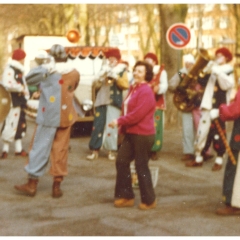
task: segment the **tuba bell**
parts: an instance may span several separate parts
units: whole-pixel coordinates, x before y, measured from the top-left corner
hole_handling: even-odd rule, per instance
[[[203,93],[203,90],[197,90],[196,88],[198,77],[211,59],[211,58],[207,50],[200,48],[198,54],[198,56],[195,63],[191,69],[190,70],[188,74],[186,74],[174,93],[173,100],[174,104],[177,108],[179,110],[183,112],[189,112],[196,108],[197,104],[201,98]]]
[[[0,123],[2,123],[4,121],[8,114],[10,110],[11,106],[11,96],[10,94],[1,83],[0,86]]]

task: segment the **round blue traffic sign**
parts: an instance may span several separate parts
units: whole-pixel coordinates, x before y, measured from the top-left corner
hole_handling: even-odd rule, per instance
[[[181,49],[185,47],[190,41],[191,36],[189,28],[184,24],[180,23],[176,23],[169,27],[166,36],[168,44],[173,48],[177,49]]]

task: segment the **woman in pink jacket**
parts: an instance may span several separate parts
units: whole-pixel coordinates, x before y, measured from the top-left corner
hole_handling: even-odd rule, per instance
[[[116,200],[114,202],[115,207],[129,207],[134,206],[134,193],[132,188],[132,184],[130,166],[131,161],[135,160],[136,171],[138,176],[139,185],[141,197],[141,203],[138,207],[143,210],[151,209],[156,207],[156,201],[148,163],[150,157],[151,149],[154,143],[155,135],[154,119],[155,107],[156,104],[154,95],[149,83],[152,78],[152,66],[143,61],[138,61],[135,65],[133,71],[134,82],[130,89],[126,98],[122,105],[122,116],[109,124],[112,127],[119,126],[119,131],[125,135],[122,143],[118,151],[118,155],[116,160],[117,178],[116,176],[115,196]]]
[[[212,120],[217,121],[214,119],[220,120],[224,122],[229,121],[234,121],[230,140],[229,145],[229,149],[227,145],[225,149],[228,149],[228,158],[226,163],[223,181],[222,193],[222,197],[224,205],[216,210],[216,213],[220,215],[240,215],[240,169],[239,165],[240,151],[240,90],[239,88],[234,100],[229,104],[221,104],[218,109],[212,109],[210,112],[210,116]]]

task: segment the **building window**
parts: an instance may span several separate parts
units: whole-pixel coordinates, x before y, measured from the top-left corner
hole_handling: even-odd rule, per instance
[[[220,10],[224,11],[227,10],[228,10],[228,8],[227,4],[220,4]]]
[[[153,11],[154,15],[159,15],[159,11],[157,7],[155,7]]]
[[[200,26],[199,22],[199,18],[192,18],[188,20],[186,24],[187,24],[187,26],[191,29],[198,30],[199,28],[199,24]]]
[[[139,22],[139,17],[137,16],[132,16],[134,17],[130,17],[130,23],[135,23]]]
[[[205,4],[204,11],[208,12],[213,10],[215,4]]]
[[[129,13],[130,17],[138,16],[137,15],[137,14],[136,10],[132,9],[128,11],[130,12]]]
[[[117,22],[120,23],[124,23],[128,21],[128,19],[127,12],[125,12],[119,11],[118,13]]]
[[[126,24],[122,24],[121,27],[121,33],[124,34],[128,34],[128,25]]]
[[[139,32],[138,29],[138,25],[130,25],[130,33],[133,34],[137,34]]]
[[[124,12],[120,11],[118,13],[118,18],[122,18],[123,17],[123,13]]]
[[[197,38],[194,32],[194,30],[191,30],[191,37],[188,47],[191,48],[196,48],[197,44]]]
[[[204,36],[202,36],[202,40],[203,48],[208,49],[208,48],[212,48],[213,46],[213,40],[212,36],[206,35]]]
[[[129,49],[134,50],[139,50],[139,40],[137,39],[130,39],[129,44]]]
[[[199,10],[198,4],[188,4],[188,11],[189,13],[198,12]]]
[[[106,27],[102,26],[100,29],[100,34],[101,36],[105,36],[106,34]]]
[[[129,12],[129,19],[130,23],[135,23],[139,21],[139,18],[137,14],[136,10],[131,9]]]
[[[129,50],[130,48],[131,52],[133,50],[139,51],[140,49],[139,39],[135,38],[131,38],[127,36],[125,36],[125,39],[124,37],[123,42],[121,46],[121,50]]]
[[[202,29],[206,30],[211,29],[215,28],[214,27],[214,19],[211,17],[206,17],[202,19]]]
[[[199,28],[200,23],[199,22],[199,18],[193,18],[193,29],[198,30]]]
[[[227,17],[220,17],[219,24],[219,28],[224,29],[228,28],[229,24],[229,18]]]
[[[187,19],[189,20],[186,20],[186,25],[190,28],[192,28],[193,27],[191,23],[191,19]]]

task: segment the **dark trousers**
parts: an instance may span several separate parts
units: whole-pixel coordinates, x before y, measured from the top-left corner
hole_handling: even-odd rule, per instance
[[[27,127],[26,119],[25,117],[25,113],[23,108],[22,106],[20,113],[20,115],[17,129],[15,137],[15,140],[20,139],[22,139],[22,134],[25,133],[26,133]]]
[[[222,157],[224,154],[226,150],[226,148],[218,130],[215,122],[213,121],[212,121],[207,138],[207,140],[204,148],[202,152],[203,154],[207,152],[211,144],[212,143],[213,143],[213,147],[216,152],[217,152],[217,156],[218,156]],[[226,131],[225,122],[218,118],[218,121],[225,136],[226,138]],[[216,136],[219,136],[217,139]]]
[[[231,205],[232,198],[233,192],[233,188],[236,176],[237,169],[237,165],[233,165],[228,155],[228,159],[226,165],[224,174],[223,187],[223,199],[226,205]],[[231,149],[232,152],[237,163],[238,165],[238,158],[239,152],[240,151]]]
[[[155,199],[155,195],[152,182],[151,175],[148,165],[151,149],[154,143],[155,135],[151,135],[147,136],[131,134],[126,134],[120,147],[118,151],[116,162],[116,167],[117,173],[115,191],[115,198],[123,198],[130,199],[134,198],[134,192],[133,192],[131,175],[130,166],[131,161],[135,160],[136,171],[137,173],[141,198],[142,203],[148,204],[148,205],[153,203]]]
[[[102,145],[104,128],[106,123],[106,119],[107,105],[103,105],[103,106],[96,107],[95,112],[93,127],[90,140],[89,145],[90,150],[98,150],[100,149]]]

